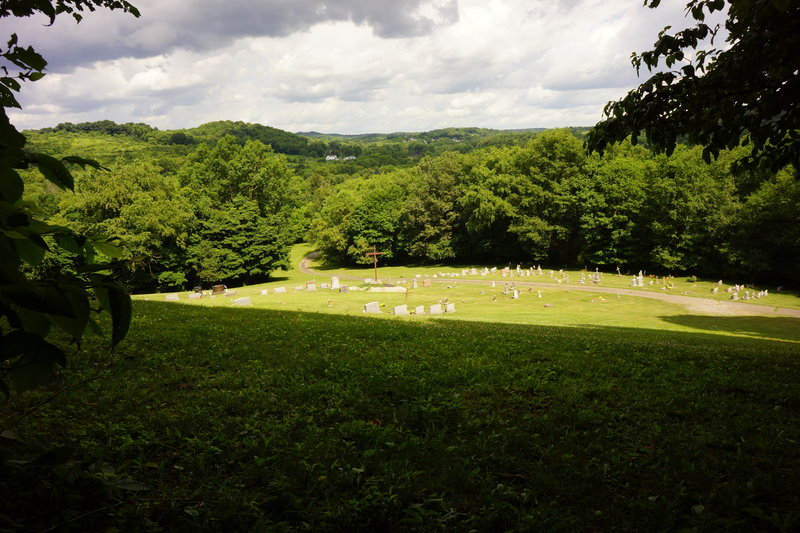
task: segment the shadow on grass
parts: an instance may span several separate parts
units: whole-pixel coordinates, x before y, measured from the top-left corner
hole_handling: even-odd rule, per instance
[[[788,317],[738,316],[680,315],[659,317],[666,322],[682,326],[726,333],[733,335],[760,338],[778,339],[787,341],[800,342],[800,319]]]
[[[554,337],[568,338],[567,344],[577,343],[584,346],[631,344],[649,345],[653,339],[673,344],[692,346],[705,345],[722,347],[734,345],[757,352],[765,345],[782,345],[783,349],[800,351],[800,326],[800,319],[785,317],[713,317],[702,315],[663,316],[663,321],[682,326],[716,332],[704,333],[660,329],[583,324],[567,325],[543,325],[469,321],[443,317],[435,320],[395,319],[388,314],[377,316],[359,316],[287,310],[217,307],[206,307],[159,302],[135,301],[136,309],[143,311],[139,316],[157,317],[158,322],[169,316],[172,324],[185,324],[184,329],[204,328],[204,335],[213,330],[235,343],[245,343],[264,325],[291,324],[286,332],[296,339],[308,336],[301,344],[325,349],[326,339],[359,343],[368,338],[384,342],[391,338],[399,347],[409,345],[423,353],[428,345],[438,353],[443,335],[449,339],[446,343],[458,352],[462,346],[490,343],[516,345],[520,341],[535,342]],[[167,337],[178,330],[172,329],[162,332]]]

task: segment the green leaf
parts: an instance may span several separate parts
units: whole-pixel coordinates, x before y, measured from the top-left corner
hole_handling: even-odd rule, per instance
[[[78,240],[75,235],[69,235],[59,234],[53,236],[56,243],[59,247],[68,252],[75,254],[81,254],[83,247]]]
[[[104,167],[98,162],[94,160],[82,158],[77,156],[68,156],[61,159],[64,163],[76,164],[84,168],[88,166],[89,167],[100,170],[111,170],[105,167]]]
[[[43,337],[49,333],[51,327],[51,323],[46,314],[28,309],[20,308],[17,312],[18,316],[22,323],[23,331]]]
[[[16,392],[20,393],[38,386],[46,380],[53,370],[56,364],[65,362],[64,353],[57,347],[47,342],[42,340],[40,344],[21,357],[8,371],[9,381]]]
[[[110,258],[114,258],[118,259],[123,257],[123,249],[107,241],[92,241],[91,244],[96,250]]]
[[[72,176],[62,162],[46,154],[37,153],[31,155],[32,159],[36,162],[37,167],[46,179],[63,189],[74,190],[74,181]]]
[[[90,312],[90,305],[87,293],[84,289],[74,284],[60,283],[58,287],[68,299],[71,305],[72,311],[74,316],[70,317],[55,315],[51,315],[49,318],[51,322],[68,333],[76,340],[80,340],[88,323]]]
[[[0,165],[0,198],[6,202],[13,203],[19,200],[22,196],[24,185],[22,180],[18,173],[13,169],[5,165]]]
[[[46,243],[44,247],[41,246],[45,241],[37,242],[42,239],[39,236],[39,239],[14,239],[14,243],[20,258],[30,265],[39,265],[43,260],[47,250]]]
[[[94,291],[97,297],[104,309],[110,312],[112,319],[112,348],[116,346],[126,335],[129,329],[132,316],[132,306],[130,296],[126,293],[118,286],[110,283],[95,287]]]

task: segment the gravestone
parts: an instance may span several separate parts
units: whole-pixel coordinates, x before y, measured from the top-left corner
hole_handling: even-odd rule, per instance
[[[217,284],[219,285],[213,285],[211,294],[214,295],[220,294],[224,294],[226,290],[226,286],[222,284]]]
[[[284,294],[287,292],[285,287],[277,287],[274,289],[274,293],[277,294]]]
[[[294,289],[295,292],[301,291],[305,290],[305,286],[295,286]]]
[[[496,287],[496,283],[493,279],[491,282],[491,287],[494,288]]]
[[[344,286],[340,286],[339,291],[341,293],[349,293],[349,288],[350,287],[342,285]]]
[[[268,289],[263,289],[260,291],[261,295],[268,295],[269,293]]]
[[[404,305],[395,306],[393,309],[393,314],[396,315],[406,316],[410,314],[405,303]]]
[[[237,291],[235,290],[226,290],[224,296],[229,297],[235,296],[237,295]]]
[[[333,290],[339,290],[341,285],[340,286],[340,281],[338,277],[334,276],[331,279],[331,284],[330,288]]]
[[[470,275],[477,275],[477,269],[473,267],[473,268],[470,269]]]
[[[242,297],[233,300],[233,304],[237,306],[247,306],[251,305],[251,298],[249,297]]]
[[[364,313],[371,314],[376,314],[380,313],[380,307],[379,302],[375,301],[374,302],[370,302],[364,305]]]
[[[191,299],[198,299],[202,298],[202,293],[198,293],[197,292],[189,294],[188,298]]]
[[[430,306],[429,310],[429,314],[432,315],[441,315],[443,312],[441,304],[435,304]]]
[[[423,282],[423,287],[427,287],[425,288],[431,287],[432,282],[431,281],[430,279],[424,279]]]
[[[424,315],[425,313],[425,309],[424,305],[420,305],[415,307],[415,314],[418,315]]]
[[[310,292],[315,291],[317,290],[316,283],[312,281],[306,283],[306,290]]]
[[[455,304],[453,303],[447,303],[445,307],[445,312],[448,313],[454,313],[455,311]]]
[[[179,301],[179,297],[178,294],[170,294],[165,296],[165,300],[168,301]]]
[[[321,283],[320,286],[321,289],[329,289],[329,285],[326,283]]]
[[[514,289],[512,295],[512,299],[519,299],[519,291],[516,289]]]
[[[418,283],[416,279],[412,279],[412,283],[411,288],[413,289],[417,289],[418,287]]]

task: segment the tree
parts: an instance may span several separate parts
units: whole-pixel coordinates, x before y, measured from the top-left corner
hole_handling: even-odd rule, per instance
[[[238,144],[233,136],[223,136],[212,150],[201,144],[179,171],[179,178],[191,201],[199,227],[190,240],[189,262],[193,264],[199,280],[206,282],[235,280],[241,282],[251,282],[266,279],[271,271],[288,265],[288,248],[300,232],[301,221],[297,215],[297,200],[299,195],[295,177],[285,157],[259,141],[247,141],[243,147]]]
[[[188,236],[194,225],[194,213],[175,176],[163,175],[160,168],[150,160],[117,165],[113,171],[89,171],[76,177],[75,193],[61,196],[58,214],[50,220],[82,233],[113,235],[120,240],[130,271],[124,279],[137,289],[168,289],[183,285],[187,281],[183,266]]]
[[[30,46],[22,47],[14,33],[0,54],[4,76],[0,77],[0,315],[4,321],[0,338],[0,389],[8,396],[12,387],[19,393],[42,382],[57,364],[67,364],[64,350],[46,339],[52,328],[60,328],[78,342],[88,325],[93,322],[91,291],[102,308],[110,311],[112,316],[112,346],[127,334],[131,315],[130,298],[108,273],[113,265],[98,264],[96,252],[118,257],[120,250],[101,237],[93,239],[79,235],[65,227],[49,225],[35,219],[29,206],[21,201],[25,186],[18,171],[30,167],[37,168],[47,180],[63,189],[72,190],[75,184],[65,164],[99,167],[96,162],[74,157],[59,159],[25,150],[26,140],[9,121],[5,108],[20,107],[14,93],[20,90],[22,82],[43,78],[47,62]],[[0,3],[0,18],[30,16],[36,13],[46,14],[52,23],[58,14],[69,13],[79,22],[84,10],[94,11],[98,7],[123,10],[138,16],[136,9],[123,0],[8,0]],[[50,279],[33,279],[26,274],[27,268],[41,263],[53,245],[80,256],[85,262],[77,275]]]
[[[605,119],[597,124],[587,136],[588,150],[602,153],[609,144],[620,142],[630,135],[634,144],[643,132],[653,150],[670,155],[683,135],[689,142],[704,145],[703,158],[707,163],[724,149],[731,149],[741,144],[752,146],[750,154],[739,163],[740,168],[764,167],[775,171],[790,163],[800,169],[800,110],[796,105],[800,100],[800,3],[787,0],[690,0],[686,6],[687,13],[696,22],[694,26],[670,35],[668,26],[659,35],[652,50],[632,55],[632,63],[638,73],[643,65],[651,72],[663,61],[668,70],[657,72],[621,100],[608,103],[604,110]],[[725,48],[697,49],[710,37],[712,45],[721,28],[706,25],[706,16],[727,8]],[[656,8],[661,0],[645,0],[645,6]]]

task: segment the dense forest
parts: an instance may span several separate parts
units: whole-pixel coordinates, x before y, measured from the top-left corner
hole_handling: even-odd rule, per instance
[[[126,274],[123,281],[133,291],[169,290],[219,282],[231,284],[259,282],[286,264],[288,245],[305,239],[315,244],[331,261],[349,264],[368,263],[365,252],[377,245],[387,262],[513,264],[614,269],[728,278],[741,282],[761,281],[787,285],[800,283],[796,265],[800,257],[800,185],[791,166],[772,174],[764,171],[731,171],[732,164],[746,155],[743,148],[722,152],[716,161],[706,165],[699,147],[679,145],[671,156],[655,155],[645,147],[622,143],[601,156],[586,153],[583,129],[505,131],[470,128],[453,128],[428,132],[351,136],[295,134],[256,124],[216,122],[185,130],[160,131],[147,125],[99,121],[24,132],[32,149],[60,157],[77,153],[97,159],[108,169],[76,171],[75,192],[57,190],[31,172],[25,175],[27,199],[37,206],[39,217],[79,232],[115,238],[125,250]],[[39,268],[51,274],[75,268],[67,251],[46,260]]]

